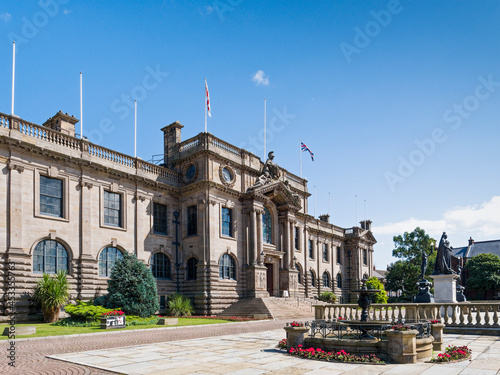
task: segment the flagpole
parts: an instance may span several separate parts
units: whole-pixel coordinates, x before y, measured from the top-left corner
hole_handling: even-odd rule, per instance
[[[357,195],[355,195],[355,226],[357,223],[357,219],[358,221],[357,214]]]
[[[300,176],[302,179],[302,152],[301,145],[302,143],[300,139],[299,140],[300,144],[299,145],[299,152],[300,168]]]
[[[11,115],[14,116],[14,100],[15,76],[15,41],[13,41],[13,56],[12,75],[12,96],[11,111]]]
[[[204,101],[205,113],[205,133],[207,133],[207,88],[207,80],[205,77],[205,97]]]
[[[328,194],[328,213],[331,218],[331,206],[330,191]]]
[[[83,139],[83,103],[82,86],[82,72],[80,72],[80,138]]]
[[[314,185],[314,218],[316,218],[316,185]]]
[[[134,118],[134,158],[138,157],[137,156],[136,154],[137,138],[137,100],[134,100],[135,111]]]
[[[264,98],[264,159],[262,160],[266,160],[266,98]]]

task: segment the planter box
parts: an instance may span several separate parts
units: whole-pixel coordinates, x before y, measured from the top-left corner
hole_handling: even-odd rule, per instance
[[[157,324],[158,325],[177,325],[178,323],[178,318],[160,318]]]
[[[125,328],[126,326],[126,317],[125,315],[121,315],[119,316],[111,316],[101,317],[100,320],[100,328],[103,329],[112,329]]]

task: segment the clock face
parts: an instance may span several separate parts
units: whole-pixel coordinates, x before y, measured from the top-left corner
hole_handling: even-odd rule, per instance
[[[186,178],[189,180],[193,179],[195,175],[196,171],[196,166],[193,164],[191,164],[187,169],[186,174]]]
[[[232,178],[232,174],[230,170],[226,167],[224,167],[222,171],[223,177],[226,182],[231,182]]]

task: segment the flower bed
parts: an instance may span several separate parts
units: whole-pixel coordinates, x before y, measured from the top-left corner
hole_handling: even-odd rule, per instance
[[[121,316],[125,314],[122,310],[114,310],[112,311],[106,312],[101,314],[101,316],[105,317],[108,316]]]
[[[438,354],[437,358],[432,358],[430,362],[436,362],[441,363],[445,362],[460,361],[466,359],[470,357],[472,351],[467,346],[463,346],[459,347],[449,345],[445,350],[445,352]]]
[[[290,349],[288,354],[291,355],[309,359],[313,359],[331,362],[338,362],[361,363],[373,363],[384,364],[384,362],[373,354],[369,355],[356,356],[348,353],[343,350],[336,352],[326,352],[320,348],[313,348],[303,349],[301,344],[297,346],[299,347]]]
[[[304,323],[302,322],[301,322],[294,321],[290,323],[290,326],[293,327],[304,327]]]

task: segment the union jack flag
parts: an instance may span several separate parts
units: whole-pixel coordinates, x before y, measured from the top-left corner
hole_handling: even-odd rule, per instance
[[[301,140],[301,150],[302,152],[307,151],[309,152],[311,157],[312,161],[314,161],[314,153],[308,148],[306,144],[304,144]]]

